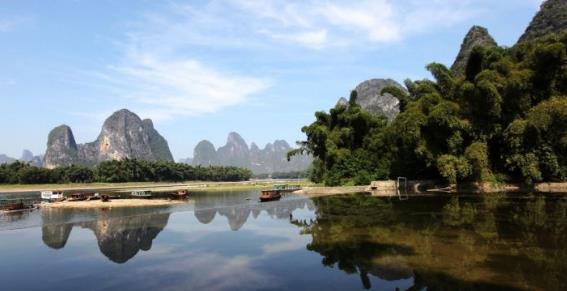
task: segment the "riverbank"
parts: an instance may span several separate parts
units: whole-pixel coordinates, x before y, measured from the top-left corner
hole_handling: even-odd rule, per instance
[[[196,181],[177,183],[146,182],[126,183],[96,183],[74,184],[52,184],[30,185],[7,185],[9,184],[0,185],[0,194],[8,193],[13,194],[54,190],[58,190],[67,192],[78,191],[86,191],[101,192],[105,191],[112,192],[125,192],[131,190],[144,190],[156,192],[171,192],[180,190],[199,191],[229,191],[248,190],[270,188],[275,184],[291,184],[305,186],[315,185],[307,180],[288,179],[279,179],[277,180],[267,179],[261,180],[254,180],[238,182],[218,182]]]
[[[534,192],[543,193],[567,193],[567,182],[543,183],[538,183],[531,185],[520,183],[462,183],[458,185],[448,185],[446,182],[433,180],[400,180],[399,185],[397,181],[393,180],[385,180],[383,181],[373,181],[369,186],[346,186],[324,187],[306,187],[294,193],[312,197],[336,195],[339,194],[370,193],[374,196],[394,196],[398,195],[398,188],[402,195],[410,195],[417,196],[430,195],[434,193],[442,193],[453,194],[458,193],[481,194],[485,194],[505,192],[510,193],[530,193]]]
[[[99,200],[93,201],[64,201],[60,202],[50,203],[41,204],[41,207],[49,209],[52,208],[59,209],[63,208],[68,209],[72,208],[83,209],[115,208],[147,207],[166,206],[170,206],[182,204],[191,203],[189,201],[160,199],[117,199],[106,202],[103,202]]]

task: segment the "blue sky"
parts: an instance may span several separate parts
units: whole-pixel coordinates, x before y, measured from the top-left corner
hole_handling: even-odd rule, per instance
[[[127,108],[146,118],[152,118],[157,129],[168,140],[175,159],[190,157],[196,143],[203,139],[210,139],[217,147],[223,145],[229,131],[237,131],[249,142],[254,141],[261,146],[276,139],[284,139],[291,143],[304,137],[299,128],[313,121],[313,112],[332,108],[340,96],[346,96],[360,82],[371,78],[418,79],[430,77],[423,67],[433,61],[451,65],[467,30],[474,24],[486,26],[499,44],[509,46],[514,44],[538,9],[542,0],[436,0],[284,1],[222,0],[174,1],[0,0],[0,137],[0,152],[17,158],[25,148],[37,154],[45,151],[47,135],[54,126],[65,124],[71,126],[78,143],[95,141],[104,119],[116,110]]]

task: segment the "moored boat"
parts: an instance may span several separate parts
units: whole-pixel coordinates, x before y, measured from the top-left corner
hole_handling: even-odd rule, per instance
[[[188,196],[188,191],[186,190],[181,190],[171,193],[171,195],[173,198],[174,199],[186,199]]]
[[[88,194],[84,193],[73,193],[69,199],[68,197],[68,201],[83,201],[88,199],[86,198],[89,198]]]
[[[264,202],[278,200],[281,198],[281,194],[279,190],[263,190],[259,198],[261,202]]]
[[[136,190],[131,192],[130,196],[134,198],[143,198],[147,199],[152,198],[152,192],[150,191],[140,190]]]
[[[41,194],[41,198],[42,200],[46,200],[50,202],[59,201],[61,201],[65,199],[63,191],[56,190],[54,191],[42,191]]]

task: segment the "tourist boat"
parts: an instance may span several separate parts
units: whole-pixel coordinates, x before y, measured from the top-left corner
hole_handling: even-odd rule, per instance
[[[171,196],[175,199],[186,199],[188,196],[188,191],[186,190],[181,190],[171,193]]]
[[[281,198],[281,192],[277,190],[265,190],[261,192],[261,194],[259,198],[261,202],[264,202],[278,200]]]
[[[144,198],[148,199],[152,197],[152,195],[151,191],[137,190],[131,192],[130,196],[134,198]]]
[[[41,194],[41,198],[42,200],[46,200],[50,202],[59,201],[61,201],[65,199],[63,191],[59,191],[58,190],[54,191],[42,191]]]
[[[1,200],[0,201],[0,210],[7,211],[12,211],[25,209],[26,207],[24,203],[21,199],[3,199]]]
[[[83,201],[88,199],[86,198],[89,198],[88,194],[84,193],[73,193],[69,199],[68,197],[68,201]]]

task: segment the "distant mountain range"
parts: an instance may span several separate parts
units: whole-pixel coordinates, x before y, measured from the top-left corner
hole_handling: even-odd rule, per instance
[[[214,145],[208,140],[204,140],[198,143],[194,150],[194,155],[192,160],[182,160],[185,162],[189,162],[193,165],[201,165],[205,166],[212,165],[236,166],[250,169],[256,174],[269,174],[277,172],[285,172],[304,171],[310,166],[312,159],[306,155],[293,157],[291,161],[287,161],[287,153],[293,149],[285,140],[277,140],[272,143],[268,143],[262,150],[253,142],[249,147],[245,140],[236,132],[231,132],[228,136],[226,144],[216,149]]]
[[[17,161],[19,161],[29,163],[33,166],[40,167],[42,166],[42,161],[43,157],[42,155],[34,156],[32,152],[27,149],[23,151],[22,156],[18,159],[10,157],[4,154],[0,154],[0,164],[7,163],[11,163]]]

